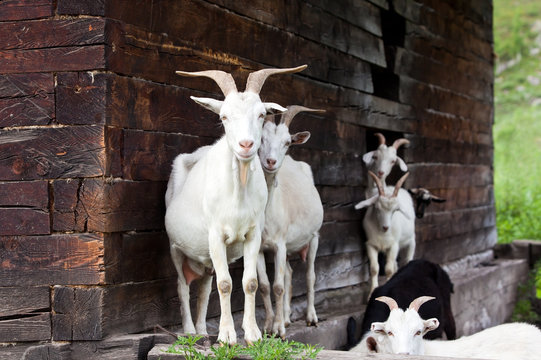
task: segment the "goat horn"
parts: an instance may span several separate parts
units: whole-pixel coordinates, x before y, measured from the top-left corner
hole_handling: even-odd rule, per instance
[[[406,179],[409,175],[409,171],[408,173],[405,173],[398,181],[395,185],[395,186],[392,197],[396,197],[397,196],[399,191]]]
[[[400,139],[395,140],[392,146],[396,149],[397,149],[401,146],[405,144],[409,144],[410,142],[410,141],[404,138],[400,138]]]
[[[190,72],[180,71],[176,71],[176,74],[183,76],[194,77],[202,76],[210,78],[214,80],[220,88],[224,95],[225,96],[233,92],[237,92],[237,88],[234,80],[231,74],[218,70],[206,70],[208,71]]]
[[[421,305],[422,305],[426,302],[435,299],[435,297],[429,296],[422,296],[415,299],[410,303],[409,308],[411,310],[418,312]]]
[[[247,80],[246,91],[250,91],[259,94],[264,83],[268,76],[275,74],[280,74],[295,73],[304,70],[308,65],[303,65],[294,68],[290,68],[276,69],[277,68],[264,69],[250,73]]]
[[[281,124],[285,124],[288,128],[290,126],[291,122],[295,116],[299,113],[304,111],[311,112],[325,112],[325,110],[319,109],[313,109],[301,106],[296,105],[292,105],[287,107],[287,111],[282,114],[280,122]]]
[[[380,196],[384,196],[385,194],[383,185],[381,181],[373,172],[369,170],[368,173],[371,176],[375,182],[378,189],[378,192]]]
[[[377,133],[373,134],[377,137],[378,137],[379,141],[379,145],[384,145],[386,144],[386,140],[383,134],[381,133]]]
[[[399,308],[397,303],[393,298],[385,296],[381,296],[374,299],[376,300],[384,303],[387,304],[390,310],[391,311]]]

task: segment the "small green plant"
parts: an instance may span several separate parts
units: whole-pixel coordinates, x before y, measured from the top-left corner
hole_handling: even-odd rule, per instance
[[[165,352],[172,353],[181,354],[188,360],[205,360],[209,359],[216,360],[231,360],[242,356],[246,356],[251,359],[256,360],[302,360],[315,359],[317,355],[322,349],[322,347],[302,343],[293,341],[284,341],[279,338],[265,334],[263,339],[249,346],[243,347],[237,344],[233,345],[225,344],[210,347],[211,354],[206,354],[202,347],[196,344],[203,337],[191,335],[183,337],[179,337],[177,341],[168,348]]]
[[[534,303],[538,302],[541,297],[541,261],[535,265],[533,270],[530,273],[527,281],[519,286],[517,296],[518,299],[512,316],[512,321],[517,322],[526,322],[536,324],[541,323],[541,315],[536,310]]]

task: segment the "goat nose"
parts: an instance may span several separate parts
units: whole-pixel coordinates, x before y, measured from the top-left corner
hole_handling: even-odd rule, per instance
[[[380,178],[384,175],[383,171],[378,171],[378,175]]]
[[[274,159],[269,159],[271,158],[267,159],[267,164],[270,166],[274,166],[276,164],[276,160]]]
[[[240,147],[245,150],[250,150],[252,147],[254,143],[253,141],[249,140],[244,140],[239,142]]]
[[[384,226],[382,227],[383,231],[383,232],[387,232],[389,228],[388,226]]]

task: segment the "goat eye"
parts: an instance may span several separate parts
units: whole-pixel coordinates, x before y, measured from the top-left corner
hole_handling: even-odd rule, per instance
[[[394,334],[390,331],[386,334],[389,336],[393,336]]]
[[[377,160],[378,158],[378,157],[374,155],[372,158],[373,160]]]
[[[395,164],[396,162],[396,160],[394,160],[390,163]]]
[[[290,140],[289,142],[288,140],[285,144],[286,147],[289,147],[291,144]]]
[[[421,331],[417,331],[415,334],[416,336],[420,336],[421,335]]]
[[[225,116],[222,116],[221,119],[222,122],[224,122],[228,120],[229,119]]]

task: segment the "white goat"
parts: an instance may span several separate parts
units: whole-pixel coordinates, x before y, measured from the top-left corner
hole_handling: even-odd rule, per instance
[[[504,324],[489,328],[475,334],[454,340],[427,340],[422,338],[424,334],[439,327],[439,321],[435,318],[424,320],[418,314],[419,307],[427,301],[435,298],[424,296],[414,300],[406,311],[400,309],[394,299],[387,297],[380,297],[376,299],[386,303],[391,310],[387,321],[372,323],[370,335],[364,337],[362,343],[351,351],[436,356],[463,358],[528,360],[541,359],[541,331],[533,325],[522,323],[514,323]]]
[[[259,94],[262,86],[268,76],[280,73],[293,73],[303,70],[307,66],[285,69],[265,69],[249,74],[245,92],[238,92],[232,76],[222,71],[176,72],[185,76],[203,76],[214,79],[226,97],[223,101],[207,98],[191,98],[196,102],[220,115],[226,134],[213,145],[191,154],[183,154],[175,160],[166,195],[167,208],[165,218],[165,225],[170,241],[171,254],[178,274],[178,291],[181,304],[182,321],[185,333],[206,333],[206,314],[211,285],[212,271],[215,271],[221,311],[218,340],[227,343],[236,343],[236,335],[231,310],[230,298],[232,287],[232,280],[228,270],[228,264],[244,255],[243,289],[245,294],[243,326],[246,342],[252,342],[261,338],[261,333],[257,326],[255,316],[255,294],[258,285],[256,275],[257,258],[261,241],[261,233],[264,221],[264,211],[268,196],[264,177],[257,154],[260,144],[263,121],[267,114],[287,110],[276,103],[262,103]],[[191,316],[189,300],[189,283],[200,277],[197,320],[195,328]]]
[[[386,140],[383,134],[379,133],[375,133],[379,140],[378,148],[363,155],[362,159],[366,165],[367,169],[375,173],[385,186],[385,180],[393,168],[397,163],[402,171],[406,172],[408,168],[405,162],[401,158],[397,156],[397,151],[400,146],[411,143],[407,139],[401,138],[394,141],[392,146],[386,146]],[[367,189],[365,195],[367,198],[373,196],[377,191],[375,183],[369,176]]]
[[[385,187],[382,182],[373,172],[369,171],[369,175],[377,185],[378,194],[356,204],[355,209],[368,208],[363,219],[363,225],[367,238],[366,247],[370,265],[371,285],[371,293],[378,285],[378,275],[379,271],[378,252],[386,252],[385,273],[388,279],[396,272],[398,267],[396,259],[401,248],[407,248],[404,264],[413,259],[415,248],[415,217],[413,203],[411,197],[407,191],[401,188],[409,173],[404,174],[394,187],[389,186]]]
[[[314,263],[319,241],[319,232],[323,219],[323,207],[315,185],[310,167],[307,163],[292,159],[286,152],[290,146],[305,143],[311,135],[306,131],[290,135],[289,126],[294,116],[301,111],[321,111],[298,106],[289,106],[287,112],[283,114],[280,122],[277,126],[274,121],[265,121],[259,156],[265,175],[269,192],[269,197],[266,209],[262,245],[258,260],[258,275],[266,312],[265,329],[268,332],[272,331],[285,338],[285,328],[290,322],[291,281],[292,271],[286,256],[298,252],[303,260],[307,262],[306,276],[307,286],[307,307],[306,320],[309,325],[316,325],[318,321],[314,305],[314,288],[315,278]],[[273,288],[276,304],[276,315],[273,314],[270,292],[270,285],[266,272],[263,250],[269,250],[274,253],[275,277]]]

